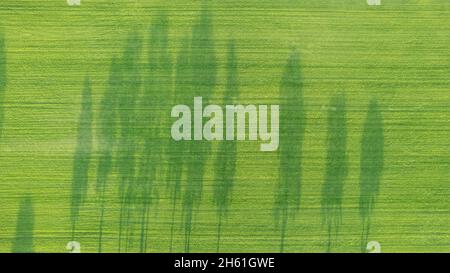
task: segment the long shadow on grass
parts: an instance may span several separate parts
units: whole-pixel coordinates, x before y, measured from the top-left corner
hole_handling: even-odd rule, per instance
[[[181,192],[181,185],[183,170],[187,163],[187,154],[189,150],[189,144],[185,141],[170,141],[166,153],[167,155],[168,165],[166,177],[167,181],[167,188],[169,192],[169,197],[172,201],[170,241],[169,248],[172,253],[173,241],[175,222],[176,205],[180,198]],[[186,88],[188,88],[191,80],[191,69],[189,59],[190,55],[189,48],[189,39],[185,37],[181,43],[181,49],[177,57],[175,69],[174,90],[172,96],[173,100],[172,105],[184,104],[188,106],[191,102],[192,98],[185,96]]]
[[[230,141],[222,141],[219,147],[217,157],[215,163],[214,190],[214,201],[216,206],[218,219],[217,228],[217,253],[220,249],[220,244],[222,221],[227,215],[229,205],[231,201],[231,197],[236,170],[237,144],[235,140]],[[235,50],[235,41],[230,41],[228,45],[227,78],[224,100],[225,105],[233,105],[239,96],[238,71],[237,60]]]
[[[102,252],[102,242],[104,223],[104,215],[106,200],[105,196],[110,175],[112,171],[113,163],[113,156],[116,133],[116,110],[117,100],[116,96],[119,92],[120,74],[118,62],[114,57],[111,64],[107,88],[102,98],[100,108],[98,119],[98,128],[97,132],[99,151],[99,155],[97,169],[97,176],[96,191],[100,204],[99,234],[98,243],[98,252]]]
[[[141,157],[138,179],[138,183],[140,187],[141,200],[140,217],[140,252],[146,252],[148,243],[148,237],[150,206],[158,200],[155,186],[162,173],[164,160],[163,156],[167,145],[166,130],[167,121],[169,116],[165,109],[170,102],[170,98],[172,89],[172,59],[168,51],[168,17],[164,12],[153,19],[149,30],[148,69],[145,79],[144,93],[140,101],[143,121],[141,128],[143,129],[142,136],[143,149]]]
[[[79,117],[77,140],[73,162],[72,186],[71,203],[71,215],[72,235],[72,239],[74,239],[77,224],[81,205],[83,204],[86,198],[88,183],[88,174],[91,157],[92,147],[92,124],[93,114],[92,110],[91,85],[89,78],[86,77],[82,94],[81,109],[81,113]]]
[[[0,137],[1,139],[3,133],[4,111],[4,106],[3,108],[6,85],[6,78],[7,80],[6,73],[6,44],[4,36],[4,34],[0,32]]]
[[[280,251],[283,252],[287,226],[290,218],[294,218],[299,210],[301,191],[301,183],[302,179],[301,166],[302,149],[305,129],[305,116],[302,87],[299,52],[293,52],[289,58],[283,74],[280,86],[281,103],[280,128],[280,144],[279,151],[280,163],[279,167],[280,175],[278,187],[275,193],[274,215],[275,221],[280,230]]]
[[[119,221],[119,252],[123,251],[127,251],[133,247],[134,226],[133,216],[136,212],[139,201],[139,188],[136,182],[136,155],[138,136],[137,119],[138,115],[137,110],[137,104],[141,87],[141,69],[139,61],[142,47],[142,40],[138,33],[133,32],[129,34],[126,45],[124,49],[122,57],[118,63],[120,72],[120,79],[117,109],[118,120],[120,125],[120,131],[117,150],[117,167],[119,183],[120,212]]]
[[[30,253],[34,252],[33,240],[34,220],[34,212],[32,198],[29,196],[25,196],[21,198],[20,206],[17,219],[16,230],[16,234],[13,242],[11,251],[14,253]]]
[[[323,185],[321,207],[322,205],[322,215],[328,234],[327,251],[330,252],[333,246],[333,241],[337,240],[338,234],[342,219],[342,205],[343,189],[348,170],[348,162],[346,153],[347,145],[346,110],[345,99],[344,95],[332,98],[328,112],[328,134],[327,141],[328,151],[326,161],[326,167],[325,180]]]
[[[190,96],[187,96],[192,99],[197,96],[203,97],[203,104],[207,105],[213,93],[216,82],[217,67],[214,47],[212,19],[208,11],[205,7],[201,13],[198,22],[195,23],[192,30],[190,57],[190,63],[192,71],[191,85]],[[185,251],[190,252],[190,240],[193,227],[193,219],[194,213],[198,208],[202,197],[203,181],[205,170],[206,160],[210,151],[210,142],[191,141],[190,146],[189,157],[187,163],[187,185],[183,197],[183,221],[185,236]],[[197,129],[202,131],[202,128]]]
[[[363,229],[361,239],[361,251],[364,252],[367,243],[370,230],[371,215],[374,207],[379,190],[379,187],[383,169],[384,161],[384,148],[383,119],[376,100],[372,100],[369,105],[362,138],[361,143],[360,172],[360,216]]]

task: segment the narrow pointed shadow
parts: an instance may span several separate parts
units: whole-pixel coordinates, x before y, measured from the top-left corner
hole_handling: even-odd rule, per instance
[[[3,134],[4,120],[4,99],[7,81],[6,61],[6,44],[4,36],[4,34],[0,32],[0,138],[1,138]]]
[[[138,136],[138,132],[137,105],[142,85],[140,59],[142,44],[142,39],[138,33],[134,32],[129,34],[121,59],[118,61],[120,78],[117,108],[118,121],[120,126],[120,134],[118,135],[117,150],[117,168],[119,183],[119,195],[120,203],[118,252],[127,251],[134,245],[134,227],[133,214],[135,213],[138,202],[139,187],[136,182],[136,155]]]
[[[113,163],[113,154],[116,135],[116,119],[117,97],[120,80],[119,69],[117,61],[114,57],[112,61],[110,71],[107,88],[101,101],[100,109],[98,119],[98,137],[99,155],[97,169],[97,175],[96,192],[98,196],[100,204],[99,234],[98,243],[98,252],[102,252],[102,242],[104,223],[104,217],[106,198],[105,196],[110,175],[112,171]]]
[[[328,148],[326,162],[326,168],[325,179],[322,190],[322,199],[321,203],[323,220],[327,230],[328,236],[327,247],[327,251],[330,252],[334,243],[337,239],[342,220],[342,205],[343,189],[348,170],[348,161],[346,152],[347,148],[346,106],[344,96],[336,96],[331,101],[328,113],[328,123],[327,144]]]
[[[202,96],[204,104],[208,104],[214,90],[216,82],[217,67],[215,54],[212,18],[205,6],[201,12],[198,22],[193,26],[192,31],[190,57],[190,63],[192,71],[190,96],[191,100],[196,96]],[[189,158],[187,162],[187,184],[183,198],[183,208],[182,215],[184,224],[185,242],[185,251],[190,252],[190,241],[193,225],[194,212],[198,209],[202,196],[203,186],[203,182],[207,157],[210,152],[210,143],[206,142],[190,141]]]
[[[372,100],[369,105],[366,119],[364,124],[364,128],[361,143],[360,170],[360,203],[359,207],[361,220],[363,229],[361,239],[361,251],[365,253],[366,243],[367,245],[370,228],[371,216],[379,190],[380,182],[382,174],[384,162],[384,149],[383,119],[376,100]]]
[[[86,77],[82,94],[81,109],[81,113],[79,117],[77,140],[73,162],[72,186],[71,203],[71,215],[72,235],[72,239],[74,239],[76,227],[79,215],[80,207],[84,202],[87,194],[88,178],[89,164],[90,164],[92,145],[92,123],[93,115],[92,111],[91,84],[89,78]]]
[[[34,252],[33,240],[34,220],[34,212],[32,198],[29,196],[25,196],[21,198],[20,206],[17,219],[16,230],[16,234],[13,242],[11,251],[14,253],[30,253]]]
[[[161,178],[160,174],[164,167],[164,152],[167,145],[165,128],[168,117],[164,107],[169,103],[172,89],[172,58],[168,50],[168,36],[169,26],[168,17],[165,12],[162,12],[153,19],[149,31],[148,60],[148,70],[144,82],[144,92],[140,102],[141,105],[142,131],[142,138],[143,148],[141,156],[138,178],[142,203],[140,210],[140,242],[139,252],[146,252],[148,245],[148,234],[150,223],[150,217],[151,205],[157,202],[158,190],[156,186]]]
[[[280,125],[280,137],[279,158],[280,156],[279,170],[280,174],[277,189],[275,192],[274,217],[276,225],[280,228],[280,252],[284,251],[286,231],[289,219],[295,217],[299,210],[301,193],[301,184],[302,180],[301,165],[302,150],[305,128],[305,114],[303,98],[300,59],[298,51],[294,51],[289,58],[285,67],[280,85],[281,104]]]
[[[217,247],[216,251],[219,252],[220,246],[221,231],[223,218],[227,217],[228,209],[231,200],[231,196],[235,177],[236,169],[237,145],[236,140],[231,141],[222,141],[219,147],[215,163],[214,184],[214,202],[216,206],[218,220],[217,225]],[[225,105],[232,105],[238,99],[239,95],[238,70],[236,53],[235,50],[235,41],[229,41],[228,48],[227,75],[227,79],[224,100]]]
[[[170,141],[166,153],[167,155],[168,165],[166,177],[166,185],[169,192],[169,197],[172,201],[170,240],[169,245],[169,251],[172,252],[173,248],[173,242],[175,223],[176,206],[179,201],[181,193],[181,185],[183,170],[187,163],[187,159],[186,155],[190,146],[184,141]],[[190,103],[190,99],[185,97],[185,89],[189,86],[191,74],[191,69],[189,59],[189,42],[188,38],[184,38],[181,43],[181,49],[178,54],[175,69],[174,89],[172,96],[172,105],[185,104]]]

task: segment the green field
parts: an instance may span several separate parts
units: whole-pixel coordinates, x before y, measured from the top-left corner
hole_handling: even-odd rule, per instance
[[[381,6],[368,6],[365,0],[249,0],[245,1],[137,0],[81,0],[81,6],[69,6],[65,0],[0,0],[0,252],[65,252],[68,241],[79,241],[82,252],[99,252],[122,252],[362,252],[368,241],[379,241],[382,252],[450,252],[450,2],[446,0],[382,0]],[[213,104],[280,104],[280,149],[276,152],[260,152],[258,142],[174,142],[170,135],[172,105],[190,103],[199,95]]]

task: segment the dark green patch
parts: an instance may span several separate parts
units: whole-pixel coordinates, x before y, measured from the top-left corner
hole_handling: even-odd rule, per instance
[[[13,242],[11,251],[14,253],[30,253],[34,252],[33,247],[33,241],[34,219],[34,212],[32,198],[29,196],[25,196],[21,198],[20,206],[17,218],[16,230],[16,234]]]
[[[6,45],[5,41],[4,34],[0,32],[0,137],[1,137],[3,133],[4,121],[4,106],[3,108],[6,85],[7,78],[6,71]]]
[[[172,251],[175,220],[176,205],[180,197],[181,189],[181,184],[183,169],[187,162],[187,158],[186,154],[189,148],[188,143],[184,141],[171,141],[168,143],[167,156],[168,165],[166,178],[167,182],[166,184],[169,191],[169,196],[172,200],[172,217],[170,237],[170,251]],[[175,71],[174,88],[174,92],[172,95],[172,105],[183,104],[187,104],[191,102],[188,98],[184,96],[186,89],[189,85],[191,76],[191,69],[189,59],[189,41],[186,37],[181,43],[181,49],[178,54]]]
[[[325,179],[322,190],[322,199],[321,203],[323,219],[327,229],[328,235],[327,251],[331,251],[333,244],[333,240],[337,240],[339,229],[342,219],[342,203],[344,183],[348,172],[348,161],[346,152],[347,148],[346,106],[344,96],[337,96],[332,99],[330,105],[328,112],[328,132],[327,143],[328,149],[326,161],[326,168]]]
[[[98,252],[102,252],[102,240],[104,220],[105,201],[105,193],[109,177],[112,171],[113,155],[116,131],[116,108],[117,100],[116,95],[119,91],[118,90],[120,81],[117,60],[113,58],[111,65],[107,89],[101,101],[100,109],[98,118],[97,137],[98,137],[99,155],[97,170],[97,176],[96,191],[99,198],[100,206],[99,234],[98,245]]]
[[[86,198],[88,183],[88,174],[91,157],[92,147],[92,124],[93,114],[92,109],[91,84],[89,78],[86,77],[82,94],[81,105],[81,113],[79,117],[77,141],[73,163],[71,206],[72,239],[73,239],[79,214],[80,208]]]
[[[120,79],[118,101],[118,115],[120,127],[120,131],[117,150],[117,168],[119,180],[120,215],[119,222],[119,251],[131,249],[134,243],[133,237],[134,233],[134,226],[133,215],[137,209],[138,201],[139,188],[136,182],[136,155],[138,135],[137,121],[138,117],[137,109],[137,105],[141,87],[141,72],[140,59],[142,44],[142,40],[137,33],[130,33],[121,59],[119,63],[120,67]]]
[[[170,98],[172,89],[172,59],[168,51],[168,19],[166,13],[162,14],[154,18],[151,24],[149,34],[150,33],[148,55],[148,70],[144,79],[144,93],[140,102],[142,123],[140,127],[142,130],[142,138],[139,145],[143,148],[140,158],[140,165],[138,179],[140,199],[141,200],[140,217],[140,252],[146,252],[148,241],[147,235],[149,227],[149,220],[150,206],[153,200],[158,200],[155,185],[156,180],[159,176],[157,172],[164,168],[163,161],[164,148],[167,144],[168,138],[165,138],[168,116],[165,109]]]
[[[280,142],[279,151],[280,163],[279,167],[280,175],[278,186],[275,192],[275,197],[274,214],[275,222],[279,228],[281,233],[280,244],[280,251],[283,252],[284,248],[285,234],[289,218],[294,218],[299,209],[301,190],[301,162],[302,150],[305,128],[305,115],[302,88],[302,84],[300,66],[300,60],[298,52],[293,52],[288,60],[283,73],[280,88],[280,94],[281,98],[280,107]]]
[[[216,205],[218,218],[217,231],[217,253],[220,249],[220,241],[222,221],[227,215],[229,204],[231,200],[231,196],[236,170],[237,142],[235,141],[221,141],[215,163],[214,186],[214,201]],[[227,78],[224,100],[224,105],[232,105],[239,98],[239,89],[237,60],[235,50],[235,45],[234,41],[230,41],[228,47]]]
[[[365,252],[365,245],[367,244],[370,228],[371,213],[372,213],[379,190],[379,187],[383,169],[384,161],[384,145],[383,120],[377,101],[373,100],[369,103],[369,107],[364,125],[364,129],[361,144],[360,171],[360,203],[359,201],[360,215],[363,228],[361,240],[361,250]]]
[[[192,71],[191,86],[191,92],[186,93],[191,100],[196,96],[203,96],[203,103],[207,105],[213,93],[216,82],[217,67],[213,37],[213,30],[212,19],[207,9],[203,9],[198,21],[193,27],[192,31],[190,57],[190,63]],[[190,147],[189,156],[187,164],[187,184],[183,198],[183,215],[185,238],[185,251],[189,253],[190,247],[190,240],[192,229],[194,212],[199,206],[202,194],[203,184],[203,179],[205,171],[206,160],[210,151],[210,143],[206,142],[190,141]]]

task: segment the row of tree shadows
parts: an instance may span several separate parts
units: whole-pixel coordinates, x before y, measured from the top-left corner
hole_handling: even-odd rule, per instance
[[[94,113],[90,78],[86,77],[82,94],[81,111],[78,124],[77,142],[73,160],[73,169],[70,210],[72,240],[76,240],[81,208],[87,197],[88,186],[94,183],[98,208],[98,252],[104,251],[105,212],[108,201],[108,189],[116,185],[120,202],[117,247],[117,252],[147,252],[149,248],[149,231],[152,207],[156,208],[162,189],[167,192],[171,201],[171,218],[169,252],[174,248],[174,231],[179,221],[184,232],[184,251],[191,251],[191,236],[195,222],[194,218],[202,199],[206,160],[210,157],[211,145],[207,142],[174,142],[168,136],[169,109],[171,105],[182,104],[190,105],[194,96],[201,96],[206,105],[210,100],[216,86],[217,66],[213,35],[212,19],[207,9],[203,9],[192,29],[191,36],[183,38],[174,65],[169,49],[169,24],[167,15],[163,13],[153,19],[149,30],[148,47],[148,60],[142,65],[143,40],[137,32],[130,33],[121,55],[112,59],[107,86],[102,98],[96,119],[96,131],[93,130]],[[280,110],[279,182],[274,192],[273,218],[280,236],[280,251],[284,252],[287,227],[300,212],[300,205],[302,182],[302,153],[306,122],[299,53],[294,50],[288,58],[280,83]],[[323,225],[328,234],[326,250],[331,252],[336,243],[342,220],[342,202],[344,185],[348,172],[347,145],[346,100],[344,95],[337,95],[331,99],[328,109],[327,154],[321,202]],[[361,141],[360,172],[360,196],[359,209],[362,226],[361,239],[361,251],[365,251],[370,229],[370,220],[378,192],[383,168],[383,119],[376,100],[372,100],[369,104]],[[214,161],[213,198],[217,216],[216,250],[220,251],[223,221],[228,217],[237,166],[237,146],[235,141],[222,141],[219,145]],[[25,194],[21,201],[17,219],[16,235],[11,250],[15,252],[33,252],[34,211],[32,197]],[[237,104],[239,97],[238,63],[234,41],[230,40],[227,46],[226,83],[223,104]],[[3,101],[6,85],[6,53],[4,36],[0,34],[0,100]],[[97,161],[95,178],[89,178],[88,173],[93,160]],[[3,108],[0,108],[0,135],[3,130]],[[93,151],[94,137],[98,142],[98,150]],[[181,212],[181,221],[176,220],[177,212]]]

